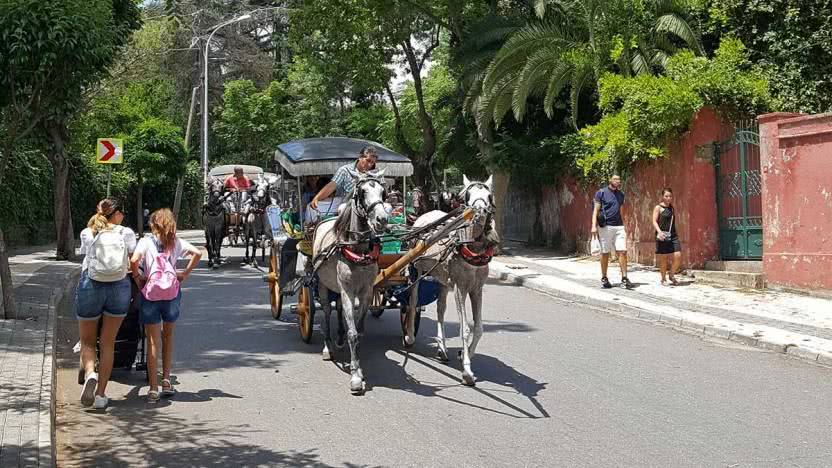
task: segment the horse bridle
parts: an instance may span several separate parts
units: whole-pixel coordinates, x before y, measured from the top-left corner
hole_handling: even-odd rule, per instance
[[[490,231],[491,227],[491,221],[495,210],[492,193],[490,187],[484,183],[480,182],[473,182],[462,190],[459,195],[462,204],[467,207],[472,209],[485,211],[486,215],[485,224],[483,232],[486,233]],[[468,199],[469,191],[473,188],[484,188],[489,194],[487,202],[482,199],[475,200],[474,205],[470,204]],[[481,206],[476,202],[488,203],[486,206]]]
[[[360,209],[357,211],[360,216],[366,219],[371,212],[379,205],[384,203],[387,193],[386,189],[379,179],[372,176],[368,176],[358,181],[353,188],[352,200],[355,207]],[[365,206],[363,198],[358,195],[362,186],[371,182],[375,182],[381,185],[383,189],[383,191],[380,199],[370,204],[369,206]]]

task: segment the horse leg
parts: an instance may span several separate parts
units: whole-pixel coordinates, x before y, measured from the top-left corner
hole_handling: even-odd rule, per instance
[[[347,326],[347,336],[350,348],[351,357],[350,368],[351,375],[350,384],[350,389],[353,394],[359,394],[363,392],[364,388],[363,377],[358,356],[360,339],[355,320],[354,301],[345,290],[341,294],[344,319]]]
[[[406,309],[405,326],[405,335],[403,338],[403,344],[406,349],[412,348],[415,343],[415,322],[416,310],[418,306],[418,291],[419,285],[417,281],[410,290],[409,302]]]
[[[437,341],[438,345],[437,354],[437,358],[442,362],[448,362],[448,354],[446,345],[446,341],[444,325],[445,314],[447,306],[447,302],[448,286],[443,284],[440,289],[436,304],[437,312]]]
[[[323,315],[321,323],[322,331],[324,338],[324,345],[322,353],[322,359],[325,361],[331,361],[332,359],[331,349],[330,327],[331,303],[326,300],[321,300]],[[318,288],[318,293],[321,298],[329,298],[329,291],[326,287],[319,283]]]
[[[343,312],[343,300],[339,298],[336,303],[336,313],[338,321],[338,333],[335,344],[337,349],[341,349],[345,346],[346,330]]]
[[[469,346],[469,355],[470,359],[473,359],[475,355],[477,345],[483,334],[482,311],[482,286],[480,285],[469,292],[474,326],[470,345]]]
[[[475,386],[475,378],[471,368],[471,363],[468,345],[470,330],[467,322],[467,318],[465,312],[465,303],[468,292],[463,290],[460,284],[456,284],[455,291],[455,300],[459,316],[459,324],[462,341],[461,358],[462,356],[463,372],[462,377],[465,385],[471,386]]]

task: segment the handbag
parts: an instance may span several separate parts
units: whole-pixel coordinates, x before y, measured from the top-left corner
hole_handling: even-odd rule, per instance
[[[657,233],[657,240],[660,241],[670,241],[672,237],[672,232],[675,215],[676,214],[672,214],[671,217],[671,222],[668,231],[662,231],[659,233]],[[663,239],[659,236],[664,233],[664,239]]]

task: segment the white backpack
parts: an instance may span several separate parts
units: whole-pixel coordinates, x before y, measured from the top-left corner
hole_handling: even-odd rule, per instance
[[[88,275],[90,279],[101,282],[114,282],[125,278],[128,270],[128,252],[121,225],[112,229],[104,230],[98,233],[93,240],[87,253],[89,258],[88,269]]]

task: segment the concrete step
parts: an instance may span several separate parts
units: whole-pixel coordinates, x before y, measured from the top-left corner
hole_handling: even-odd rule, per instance
[[[694,270],[692,273],[697,282],[708,283],[724,286],[741,288],[756,289],[765,289],[765,279],[763,273],[752,273],[728,271]]]
[[[705,270],[746,273],[762,273],[763,271],[762,261],[710,261],[705,263]]]

